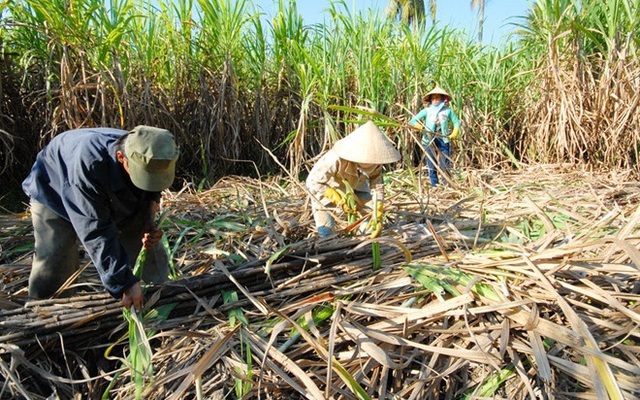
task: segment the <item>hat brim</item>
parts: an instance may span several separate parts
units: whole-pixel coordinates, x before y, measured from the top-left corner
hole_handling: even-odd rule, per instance
[[[371,120],[359,127],[347,136],[341,139],[334,144],[333,148],[340,158],[349,161],[364,164],[385,164],[398,161],[401,157],[400,153],[396,150],[391,141],[375,125]]]
[[[452,100],[450,95],[447,95],[439,93],[432,93],[425,95],[422,100],[424,101],[422,102],[428,102],[430,101],[430,97],[435,94],[439,94],[444,98],[446,102],[451,102],[451,100]]]
[[[153,171],[138,163],[132,159],[128,159],[129,174],[131,179],[135,186],[143,190],[151,192],[160,192],[170,187],[174,180],[175,174],[175,160],[168,160],[167,167],[163,169],[153,170]]]
[[[453,100],[450,94],[439,86],[437,86],[434,88],[429,92],[423,96],[423,102],[429,102],[430,100],[430,96],[435,94],[439,94],[445,98],[445,101],[449,102]]]

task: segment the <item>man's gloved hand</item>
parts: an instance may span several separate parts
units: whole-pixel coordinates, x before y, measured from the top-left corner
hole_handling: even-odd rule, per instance
[[[449,134],[449,139],[453,140],[457,140],[459,136],[460,132],[460,128],[458,127],[454,127],[450,135]]]

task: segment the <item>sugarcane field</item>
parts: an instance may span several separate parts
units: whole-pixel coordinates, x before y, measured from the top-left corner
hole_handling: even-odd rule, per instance
[[[529,0],[499,44],[483,28],[500,1],[460,2],[479,19],[467,32],[438,19],[441,1],[325,1],[322,22],[307,22],[306,1],[228,0],[169,1],[17,0],[0,5],[0,399],[40,400],[325,399],[517,399],[640,399],[640,84],[638,0]]]

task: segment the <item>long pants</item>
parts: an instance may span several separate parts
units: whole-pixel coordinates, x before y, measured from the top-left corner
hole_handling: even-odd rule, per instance
[[[335,221],[332,213],[336,213],[339,215],[344,213],[342,209],[336,207],[336,204],[332,203],[325,205],[323,205],[317,202],[313,201],[312,206],[314,219],[317,228],[318,236],[325,237],[334,233]],[[371,200],[372,196],[370,192],[356,191],[353,193],[364,203]]]
[[[58,215],[46,206],[32,199],[31,204],[32,223],[34,230],[35,247],[32,268],[29,278],[29,296],[33,298],[46,298],[52,296],[79,268],[79,252],[77,236],[72,224]],[[129,256],[132,267],[142,246],[141,240],[145,229],[145,220],[143,212],[127,221],[120,229],[119,238]],[[169,273],[169,264],[167,255],[160,242],[155,247],[147,251],[147,257],[142,276],[142,280],[148,283],[159,283],[167,280]],[[76,290],[72,289],[64,295],[73,294]]]
[[[422,144],[425,148],[426,154],[426,158],[431,186],[434,187],[439,184],[438,169],[436,166],[436,162],[443,173],[447,173],[451,165],[451,156],[450,143],[446,143],[442,138],[436,137],[431,141],[431,145],[429,145],[429,139],[423,138]]]

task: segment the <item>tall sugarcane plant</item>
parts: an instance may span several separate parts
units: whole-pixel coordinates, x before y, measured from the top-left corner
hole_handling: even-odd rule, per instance
[[[364,109],[405,122],[422,108],[421,97],[437,83],[453,95],[452,108],[463,118],[463,139],[454,146],[456,165],[484,167],[498,165],[516,166],[521,162],[579,161],[611,166],[633,166],[638,156],[639,124],[636,77],[638,69],[637,0],[586,1],[538,0],[527,14],[513,21],[516,42],[484,47],[468,36],[439,23],[409,27],[372,11],[354,11],[345,1],[331,1],[322,24],[306,24],[295,2],[278,1],[273,15],[266,18],[251,0],[171,1],[23,0],[5,3],[0,32],[10,74],[3,74],[3,88],[23,102],[0,104],[2,115],[16,115],[34,131],[18,130],[31,141],[2,142],[26,154],[15,159],[33,160],[35,148],[19,148],[20,143],[45,142],[53,135],[69,127],[104,125],[127,128],[140,123],[163,126],[175,132],[185,154],[199,155],[180,162],[181,173],[208,184],[226,173],[255,172],[253,165],[235,160],[253,160],[261,173],[278,167],[255,141],[273,150],[295,176],[304,175],[308,160],[362,123],[349,109]],[[401,148],[413,147],[408,130],[400,125],[389,133]],[[4,118],[0,128],[10,133],[17,130]],[[400,167],[410,167],[410,159],[406,156]],[[18,104],[22,112],[7,109]]]

